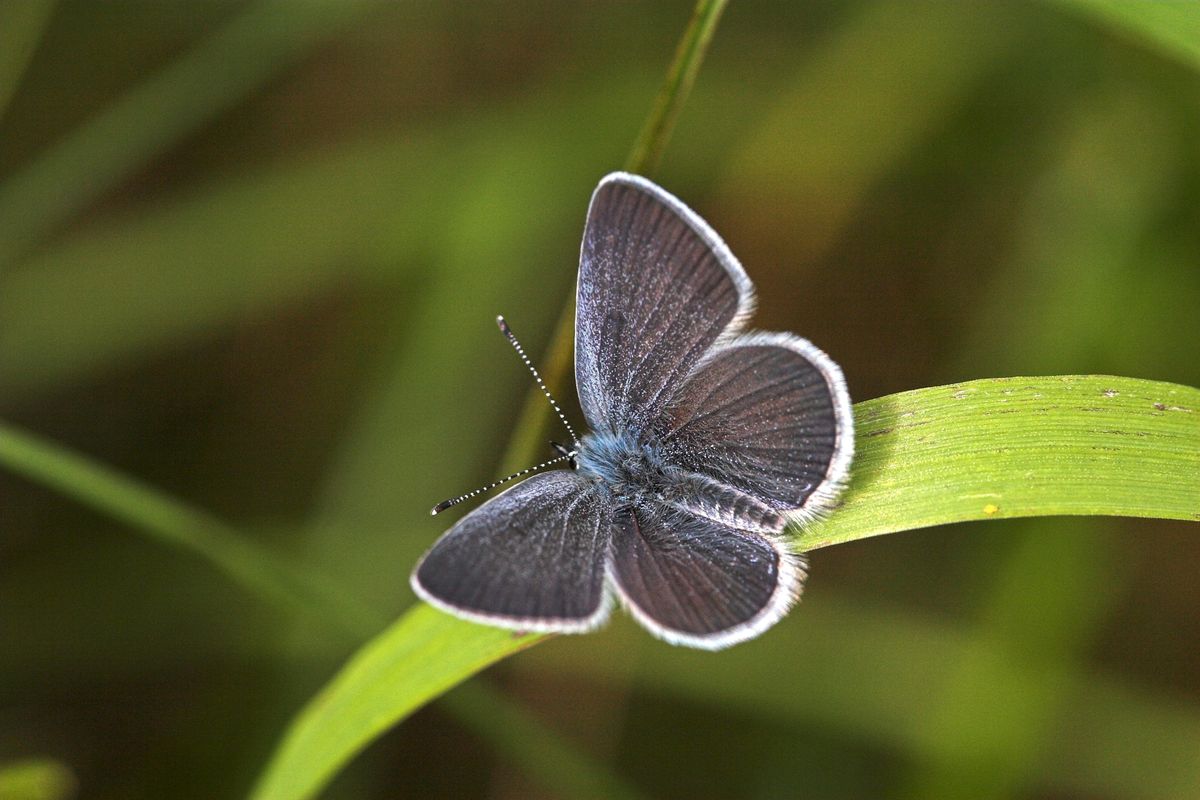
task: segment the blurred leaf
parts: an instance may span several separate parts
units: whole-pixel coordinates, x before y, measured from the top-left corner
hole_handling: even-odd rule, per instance
[[[993,554],[986,556],[995,579],[979,621],[960,659],[947,663],[943,679],[929,686],[925,712],[912,718],[913,731],[922,742],[917,772],[899,796],[918,798],[972,797],[980,800],[1020,796],[1030,783],[1036,783],[1045,748],[1059,735],[1057,724],[1086,681],[1078,664],[1120,596],[1111,520],[1030,519],[1016,532],[1015,549],[998,562]],[[1006,660],[1027,670],[1019,692],[1006,691],[1003,703],[996,700],[997,664]]]
[[[987,379],[897,394],[855,406],[859,446],[852,483],[840,508],[825,521],[801,532],[798,543],[808,549],[891,532],[967,520],[1052,514],[1104,514],[1200,520],[1200,390],[1171,384],[1103,376]],[[493,662],[545,638],[470,624],[420,605],[362,648],[294,720],[254,795],[281,800],[310,796],[357,752],[379,734],[440,693]]]
[[[814,260],[837,238],[870,188],[933,131],[968,97],[974,87],[1017,41],[1022,22],[1002,4],[882,0],[861,5],[827,40],[819,41],[803,61],[792,86],[784,89],[773,109],[733,155],[724,169],[729,204],[755,210],[746,222],[766,232],[804,226],[795,243],[802,259]]]
[[[105,368],[290,303],[297,303],[389,269],[398,275],[413,263],[409,258],[383,263],[390,245],[402,242],[411,254],[439,233],[436,222],[412,211],[417,196],[431,213],[446,202],[446,191],[420,165],[442,163],[449,145],[432,142],[430,137],[410,136],[405,139],[356,142],[314,159],[272,167],[218,183],[151,209],[139,209],[42,253],[0,277],[0,380],[12,393],[27,392],[81,378]]]
[[[0,380],[8,399],[85,379],[93,374],[272,311],[342,289],[383,283],[415,286],[430,273],[459,299],[477,287],[511,294],[520,292],[553,262],[547,243],[568,229],[576,240],[586,204],[579,185],[590,186],[620,155],[613,145],[638,123],[631,99],[648,96],[654,85],[649,76],[635,73],[608,79],[551,85],[516,103],[472,110],[438,127],[378,134],[200,187],[146,208],[132,208],[36,253],[0,277]],[[506,264],[505,246],[521,253],[502,280],[480,264]],[[726,97],[743,90],[727,81],[713,90]],[[562,274],[565,287],[576,266],[568,260]],[[489,326],[495,307],[479,320]],[[480,196],[490,185],[493,197]]]
[[[649,695],[705,708],[733,719],[761,718],[801,731],[826,730],[888,753],[920,758],[935,756],[930,740],[914,723],[929,713],[931,692],[953,683],[959,665],[969,660],[978,667],[976,689],[997,709],[1026,696],[1036,697],[1047,683],[1046,662],[1027,652],[1018,653],[935,616],[927,617],[894,607],[834,597],[825,592],[820,602],[809,601],[763,637],[716,654],[662,646],[625,619],[601,633],[585,637],[562,637],[511,662],[528,682],[571,688],[579,682],[592,686],[624,688],[632,671],[635,695]],[[1030,784],[1045,791],[1030,796],[1155,798],[1161,800],[1200,796],[1200,708],[1184,694],[1162,693],[1128,685],[1123,678],[1089,670],[1067,688],[1068,702],[1054,711],[1049,723],[1053,734],[1042,741],[1040,755],[1031,765]],[[974,730],[990,724],[988,717],[976,718]]]
[[[251,592],[312,619],[320,620],[343,637],[360,638],[372,634],[382,620],[318,576],[304,572],[263,551],[226,524],[162,494],[126,476],[0,422],[0,465],[33,481],[52,488],[129,525],[163,543],[195,553]]]
[[[1087,16],[1117,31],[1130,34],[1168,56],[1194,68],[1200,68],[1200,15],[1194,0],[1143,0],[1137,3],[1126,0],[1051,0],[1055,4]]]
[[[474,731],[513,762],[520,764],[536,758],[540,769],[530,771],[559,797],[632,799],[644,796],[637,789],[598,767],[597,763],[581,757],[561,736],[538,724],[528,715],[494,691],[487,691],[477,680],[460,686],[452,695],[458,720]]]
[[[282,609],[268,597],[247,595],[242,585],[231,585],[227,575],[215,576],[212,567],[180,548],[159,547],[157,541],[140,535],[122,535],[82,513],[77,523],[48,522],[49,536],[62,539],[42,542],[44,549],[19,559],[7,557],[0,585],[0,625],[5,641],[20,645],[0,647],[0,708],[44,691],[69,691],[85,675],[90,682],[110,684],[191,670],[201,660],[209,670],[258,669],[277,662],[329,665],[347,654],[359,638],[331,635],[328,625],[306,618],[304,628],[284,645],[275,634],[282,619],[291,619],[297,610],[290,605]],[[9,491],[4,498],[19,501],[26,492]],[[6,486],[15,483],[5,475]]]
[[[284,0],[259,0],[181,57],[135,87],[89,122],[55,145],[33,163],[0,184],[0,220],[5,221],[0,241],[0,272],[38,240],[207,121],[236,104],[319,44],[382,3],[377,0],[295,3]]]
[[[167,497],[131,479],[5,425],[0,425],[0,463],[41,484],[50,486],[161,541],[199,555],[249,592],[305,618],[323,623],[344,642],[365,638],[383,626],[383,617],[357,603],[322,576],[300,570],[254,544],[223,523]],[[592,797],[594,787],[606,787],[611,796],[634,797],[637,793],[546,731],[520,707],[478,686],[468,696],[449,698],[451,709],[482,735],[497,744],[512,760],[565,796]],[[509,746],[494,720],[480,718],[485,713],[504,720],[509,727],[522,729],[525,737],[555,743],[554,751]],[[569,773],[561,769],[567,764],[574,765]]]
[[[1033,372],[1135,370],[1145,375],[1144,360],[1159,351],[1172,352],[1160,343],[1189,332],[1191,320],[1158,313],[1144,322],[1131,307],[1131,298],[1147,299],[1159,307],[1188,290],[1186,281],[1174,280],[1170,290],[1154,294],[1151,276],[1161,270],[1147,242],[1178,188],[1183,167],[1177,140],[1159,108],[1150,99],[1127,87],[1106,88],[1082,94],[1060,112],[1057,128],[1046,137],[1049,153],[1029,191],[1016,222],[1008,265],[980,290],[983,298],[960,345],[956,375],[972,375],[981,362],[1000,372],[1021,369]],[[1135,357],[1114,362],[1113,352],[1129,337],[1143,337]],[[1184,356],[1168,375],[1193,375],[1194,360]]]
[[[32,759],[23,761],[0,763],[0,797],[4,800],[65,800],[75,795],[77,786],[73,773],[65,764],[49,759]]]
[[[4,113],[33,54],[55,6],[57,0],[9,0],[0,6],[0,121],[4,118]]]

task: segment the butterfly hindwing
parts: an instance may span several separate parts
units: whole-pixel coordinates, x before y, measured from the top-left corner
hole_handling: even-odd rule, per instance
[[[752,638],[779,620],[797,599],[805,573],[803,560],[772,539],[758,533],[734,528],[647,500],[622,510],[615,518],[612,547],[612,577],[617,593],[633,616],[652,633],[672,643],[705,649],[718,649]]]
[[[823,353],[800,337],[777,333],[745,334],[714,348],[677,391],[653,426],[664,460],[686,470],[695,471],[760,500],[780,512],[801,519],[810,518],[829,504],[845,479],[853,449],[851,407],[840,369]]]

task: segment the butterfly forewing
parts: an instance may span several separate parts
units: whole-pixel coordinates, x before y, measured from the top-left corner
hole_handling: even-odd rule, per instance
[[[443,609],[475,620],[526,630],[566,632],[588,630],[603,622],[607,609],[604,584],[606,555],[611,535],[611,509],[596,492],[593,484],[577,474],[560,470],[538,474],[502,493],[463,518],[435,544],[419,564],[411,579],[416,593]]]
[[[589,210],[581,253],[576,328],[576,378],[582,407],[592,429],[642,431],[706,351],[722,335],[750,312],[753,300],[750,281],[719,237],[695,214],[657,186],[637,176],[616,173],[605,178],[594,193]]]

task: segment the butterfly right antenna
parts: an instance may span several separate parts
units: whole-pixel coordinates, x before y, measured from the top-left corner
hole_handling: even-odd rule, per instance
[[[509,327],[503,316],[497,316],[497,323],[501,331],[509,341],[533,376],[537,384],[554,409],[571,436],[573,443],[578,447],[579,439],[558,404],[553,397],[521,345]]]

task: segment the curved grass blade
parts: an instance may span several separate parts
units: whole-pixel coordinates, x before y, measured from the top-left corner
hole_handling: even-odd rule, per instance
[[[856,438],[859,443],[850,486],[838,510],[822,522],[804,529],[798,539],[805,550],[897,531],[970,520],[1057,515],[1097,515],[1200,520],[1200,390],[1176,384],[1106,376],[1057,376],[1053,377],[987,379],[904,392],[855,405]]]
[[[988,379],[906,392],[858,404],[855,411],[860,440],[854,475],[841,507],[825,521],[803,531],[798,540],[806,550],[886,533],[967,520],[1066,514],[1091,514],[1200,520],[1200,390],[1175,384],[1106,376],[1061,376],[1053,377]],[[469,624],[420,604],[361,649],[295,719],[252,796],[259,799],[290,800],[312,796],[367,743],[425,703],[494,662],[546,638]]]

